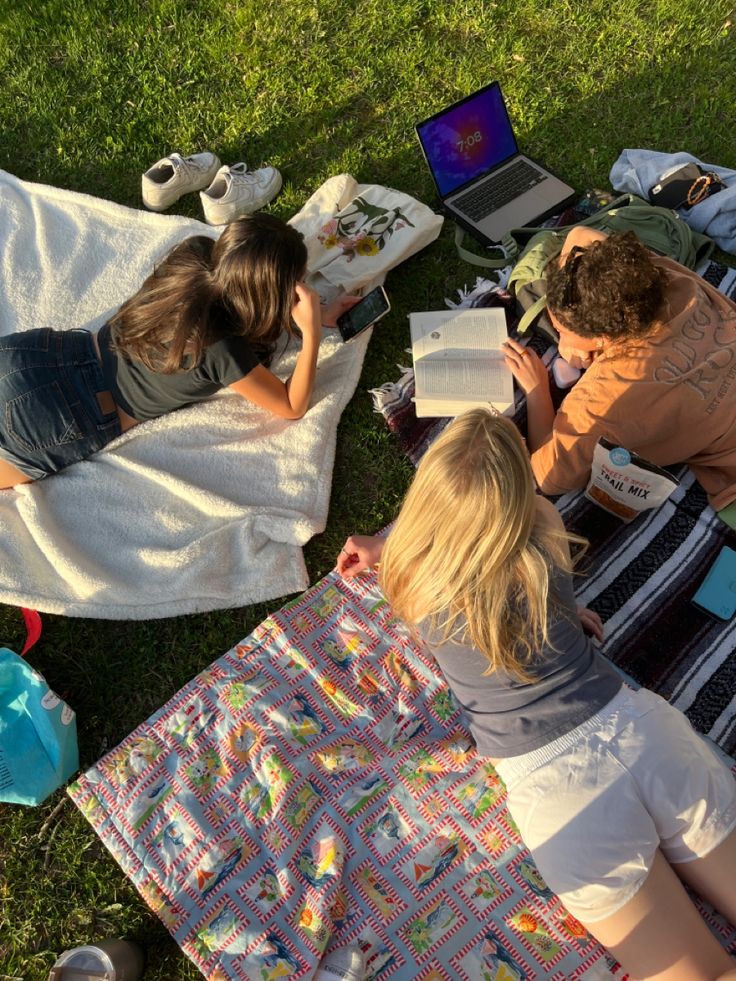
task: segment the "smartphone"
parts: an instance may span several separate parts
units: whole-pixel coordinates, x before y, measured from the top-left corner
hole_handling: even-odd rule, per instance
[[[736,611],[736,552],[728,546],[724,546],[691,601],[697,608],[724,622],[730,620]]]
[[[350,309],[337,318],[337,326],[344,341],[350,340],[388,313],[390,309],[390,304],[385,291],[381,285],[371,291]]]

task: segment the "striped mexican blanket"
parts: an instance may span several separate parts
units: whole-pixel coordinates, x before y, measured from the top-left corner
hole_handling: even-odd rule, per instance
[[[680,468],[680,487],[660,509],[648,511],[627,526],[576,492],[556,500],[568,528],[591,541],[578,594],[579,602],[597,611],[607,625],[603,653],[640,683],[665,696],[689,717],[693,725],[733,756],[736,749],[736,620],[722,625],[696,610],[689,601],[721,547],[727,542],[734,543],[734,533],[718,520],[699,485],[686,468]],[[374,391],[374,402],[414,465],[448,420],[416,419],[413,408],[413,372],[407,368],[398,382],[387,384]],[[478,279],[473,290],[461,292],[459,307],[501,305],[512,310],[510,295],[487,280]],[[736,270],[712,261],[699,271],[709,282],[731,297],[736,296]],[[526,421],[524,399],[519,394],[514,418],[523,430]],[[536,337],[530,342],[538,354],[550,359],[554,351]]]

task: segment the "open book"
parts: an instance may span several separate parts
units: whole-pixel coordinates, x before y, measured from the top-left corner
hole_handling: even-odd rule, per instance
[[[505,363],[501,346],[507,335],[504,311],[499,308],[439,311],[409,314],[415,377],[415,410],[418,417],[455,416],[474,407],[492,405],[501,413],[514,405],[513,377]]]

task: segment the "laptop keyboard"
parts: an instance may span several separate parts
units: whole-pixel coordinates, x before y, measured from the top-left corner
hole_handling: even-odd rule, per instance
[[[547,175],[524,160],[519,160],[496,177],[492,177],[453,201],[452,206],[474,221],[479,221],[521,195],[532,187],[546,179]]]

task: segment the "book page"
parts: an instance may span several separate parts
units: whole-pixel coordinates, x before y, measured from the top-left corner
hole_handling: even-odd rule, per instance
[[[501,359],[486,358],[466,361],[457,359],[444,360],[426,359],[415,364],[415,388],[418,396],[426,398],[450,398],[456,401],[483,401],[505,403],[509,401],[509,394],[505,383],[504,372],[508,370]]]
[[[499,350],[507,337],[504,311],[498,308],[461,311],[441,311],[410,314],[410,323],[413,353],[415,361],[427,357],[447,358],[464,358]]]
[[[462,311],[438,311],[410,314],[410,325],[415,374],[416,397],[423,399],[449,399],[460,402],[485,403],[489,402],[502,406],[513,403],[513,382],[511,373],[505,363],[501,346],[507,336],[504,310],[497,308]]]

